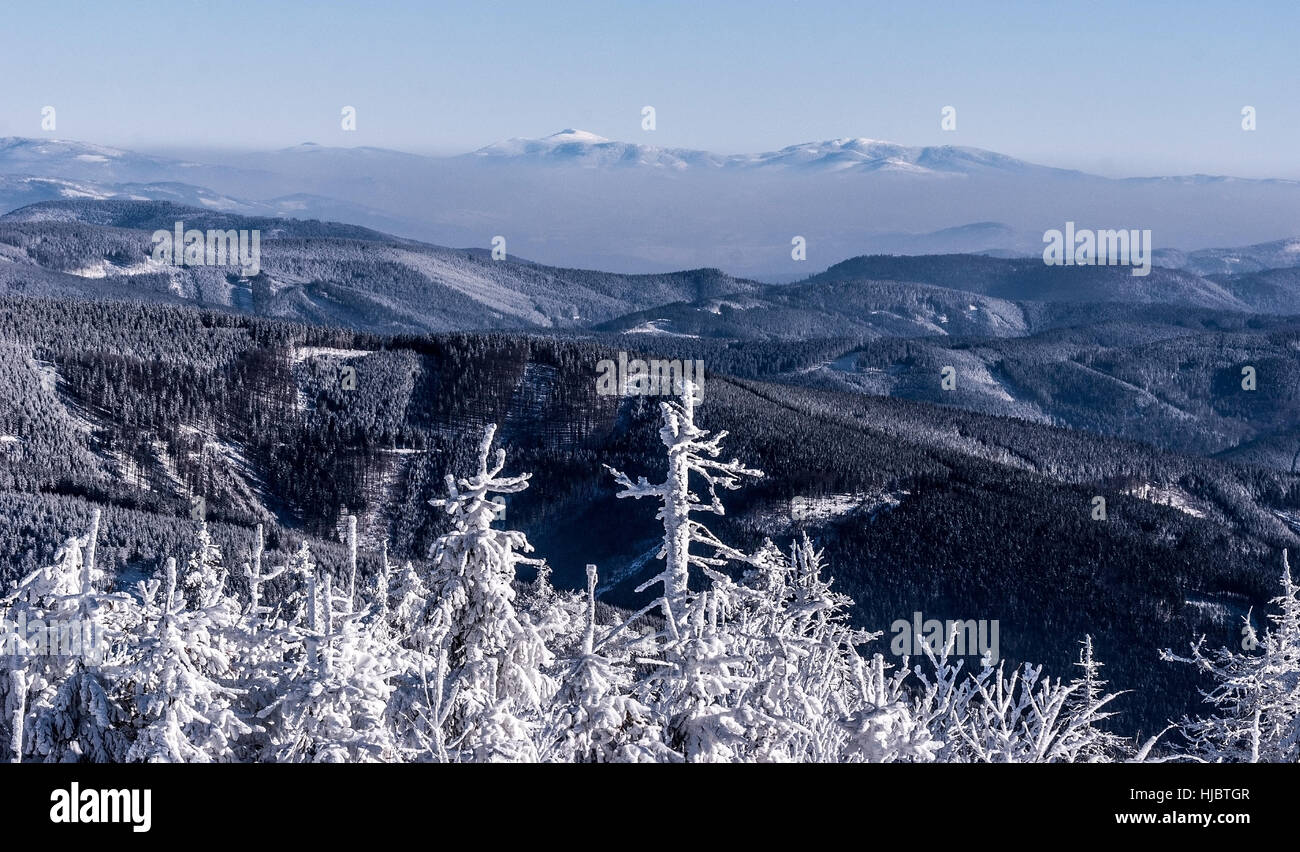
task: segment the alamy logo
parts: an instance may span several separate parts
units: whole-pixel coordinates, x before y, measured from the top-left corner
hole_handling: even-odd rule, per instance
[[[155,261],[178,266],[238,266],[244,276],[257,276],[260,271],[260,230],[224,230],[210,229],[205,232],[198,229],[185,230],[183,221],[177,221],[173,231],[161,229],[152,234],[153,247],[152,256]]]
[[[50,820],[54,823],[129,823],[137,834],[148,832],[151,827],[151,790],[121,789],[111,790],[81,789],[78,782],[71,782],[69,789],[56,789],[51,794]]]
[[[937,619],[924,620],[921,611],[913,612],[913,620],[899,619],[891,624],[890,632],[894,634],[890,647],[892,654],[899,656],[916,656],[927,649],[938,657],[947,648],[949,654],[957,656],[979,656],[994,662],[1000,659],[999,650],[999,622],[995,620],[949,620],[945,622]]]
[[[1132,265],[1131,276],[1143,277],[1151,272],[1151,230],[1102,230],[1076,229],[1073,221],[1066,223],[1065,230],[1051,229],[1044,232],[1043,241],[1046,245],[1043,254],[1044,263],[1051,266]]]
[[[686,383],[695,384],[697,401],[702,397],[704,378],[703,362],[699,360],[655,359],[628,359],[627,352],[620,352],[617,360],[605,359],[598,362],[596,386],[598,395],[616,395],[620,396],[639,395],[682,395]]]
[[[80,657],[89,662],[101,661],[104,648],[102,630],[94,622],[77,619],[28,620],[26,611],[21,611],[11,622],[7,616],[0,617],[0,656],[12,657],[27,656],[59,656]]]

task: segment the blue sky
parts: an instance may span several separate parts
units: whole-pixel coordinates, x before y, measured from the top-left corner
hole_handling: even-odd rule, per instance
[[[57,137],[136,147],[281,147],[307,141],[336,145],[373,145],[423,152],[456,153],[511,136],[538,136],[573,126],[618,139],[729,152],[767,150],[814,139],[860,135],[912,144],[961,144],[988,148],[1031,160],[1116,175],[1201,172],[1300,178],[1300,52],[1294,50],[1300,7],[1296,2],[860,3],[807,0],[660,2],[225,2],[74,3],[53,1],[9,5],[0,41],[0,135],[40,136],[40,107],[57,107]],[[338,125],[344,104],[358,108],[358,130],[347,134]],[[957,132],[940,131],[940,108],[957,107]],[[657,109],[657,130],[642,131],[639,110],[648,103]],[[1242,106],[1257,108],[1258,130],[1241,131]]]

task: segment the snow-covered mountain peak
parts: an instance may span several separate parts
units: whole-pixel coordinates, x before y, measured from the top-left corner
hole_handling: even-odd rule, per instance
[[[609,139],[590,132],[578,129],[567,128],[544,138],[549,141],[559,144],[574,142],[595,144],[611,142]]]

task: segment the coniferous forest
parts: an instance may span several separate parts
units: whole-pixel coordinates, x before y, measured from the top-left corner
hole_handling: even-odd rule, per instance
[[[665,396],[597,394],[594,366],[627,345],[618,335],[509,333],[387,336],[168,305],[7,297],[0,306],[5,410],[2,422],[4,608],[8,622],[82,627],[76,638],[28,631],[26,646],[5,648],[0,734],[10,761],[986,761],[1295,760],[1293,688],[1300,606],[1286,563],[1298,479],[1286,471],[1181,455],[1157,446],[949,406],[793,381],[802,366],[881,347],[842,338],[804,344],[686,340],[648,353],[715,364],[701,384]],[[1095,519],[1096,495],[1106,498],[1106,520]]]

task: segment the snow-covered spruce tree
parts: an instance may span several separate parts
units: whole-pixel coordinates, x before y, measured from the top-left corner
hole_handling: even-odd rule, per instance
[[[712,586],[687,606],[692,619],[664,648],[674,664],[663,671],[657,693],[665,706],[673,706],[673,727],[691,760],[892,762],[931,760],[938,743],[913,715],[902,683],[904,672],[887,677],[883,656],[863,660],[856,648],[879,635],[854,630],[846,624],[851,598],[832,592],[830,581],[821,577],[821,554],[805,536],[792,547],[790,560],[768,541],[749,560],[753,567],[740,585],[723,573],[706,568]],[[672,677],[674,670],[687,672],[685,679]]]
[[[144,597],[144,636],[132,647],[132,658],[122,679],[123,699],[137,733],[125,759],[130,762],[228,762],[237,758],[234,741],[252,730],[237,715],[233,706],[234,691],[213,678],[212,674],[229,674],[229,664],[222,653],[211,646],[210,610],[187,608],[178,593],[176,560],[168,558],[162,573],[162,601],[158,601],[159,583],[142,584],[141,592]]]
[[[707,568],[711,589],[689,596],[684,608],[685,623],[668,622],[669,636],[665,636],[661,651],[665,665],[644,683],[668,721],[669,741],[688,762],[741,762],[785,759],[782,747],[791,726],[788,718],[746,698],[747,689],[753,684],[753,661],[748,655],[753,646],[731,620],[742,608],[745,592],[727,576]]]
[[[541,561],[524,556],[533,549],[522,532],[492,528],[499,509],[491,495],[519,493],[527,488],[530,475],[504,476],[505,450],[490,451],[496,427],[488,426],[479,445],[477,473],[465,479],[445,478],[449,497],[430,502],[448,513],[452,529],[437,539],[431,550],[432,568],[428,583],[429,597],[421,628],[438,644],[433,654],[445,668],[445,677],[436,677],[435,716],[444,720],[442,738],[451,759],[477,761],[530,761],[538,759],[536,740],[544,708],[556,687],[545,671],[553,658],[528,615],[516,609],[513,582],[520,564],[540,565]]]
[[[244,646],[239,656],[238,685],[240,689],[240,711],[255,729],[244,739],[249,760],[274,760],[280,745],[293,739],[294,734],[285,727],[284,702],[290,688],[300,677],[316,640],[310,628],[313,608],[307,591],[314,588],[315,562],[305,540],[285,562],[268,573],[262,572],[259,558],[245,568],[250,587],[250,604],[240,620],[240,633]],[[285,576],[294,581],[274,608],[264,605],[262,587],[271,577]]]
[[[778,724],[750,727],[754,757],[761,760],[885,762],[930,760],[937,745],[924,725],[914,718],[903,685],[905,670],[886,677],[887,665],[879,653],[866,661],[857,649],[880,635],[853,629],[847,623],[853,599],[833,591],[831,579],[822,576],[824,567],[822,554],[805,534],[792,545],[789,560],[769,541],[751,559],[752,569],[745,578],[756,592],[748,597],[751,605],[737,626],[747,641],[746,658],[752,661],[751,684],[741,701],[759,706]]]
[[[4,734],[0,746],[0,760],[17,764],[23,760],[28,710],[27,706],[30,684],[38,675],[28,670],[36,668],[31,659],[37,649],[24,633],[18,630],[15,622],[6,627],[7,634],[0,638],[8,646],[0,648],[0,734]],[[5,619],[12,613],[1,611]]]
[[[730,560],[744,560],[744,554],[723,543],[701,522],[694,520],[693,513],[726,514],[716,489],[739,489],[742,477],[761,477],[763,472],[746,468],[735,459],[725,462],[717,461],[726,430],[711,436],[694,423],[699,391],[693,382],[684,382],[680,400],[660,402],[663,423],[659,433],[668,455],[668,474],[663,482],[651,485],[643,476],[634,484],[625,473],[606,465],[620,487],[617,497],[653,498],[661,504],[657,517],[664,525],[664,545],[657,557],[664,560],[664,568],[659,574],[642,584],[638,592],[662,583],[662,600],[666,615],[685,625],[687,618],[685,606],[689,592],[690,567],[720,567]],[[704,483],[708,500],[702,501],[692,488],[692,473]],[[694,543],[713,550],[712,556],[690,552]]]
[[[390,605],[390,589],[392,577],[392,569],[388,556],[388,544],[386,540],[382,546],[380,567],[376,579],[376,586],[374,594],[374,616],[376,620],[376,631],[391,636],[391,626],[389,609]]]
[[[412,561],[406,560],[400,569],[391,569],[385,548],[380,579],[376,592],[377,598],[387,602],[376,614],[376,631],[389,640],[395,669],[394,690],[388,705],[389,724],[399,749],[407,759],[445,762],[450,759],[444,744],[444,727],[447,713],[442,685],[447,669],[441,633],[425,620],[426,612],[432,612],[429,591]]]
[[[400,570],[394,572],[394,579],[388,586],[389,605],[386,611],[390,629],[398,636],[413,639],[423,626],[422,618],[429,601],[429,590],[410,560],[406,560]],[[427,638],[422,644],[427,648],[432,643]]]
[[[839,759],[845,762],[889,763],[896,762],[928,762],[936,760],[938,752],[945,744],[924,722],[904,688],[907,672],[901,667],[891,673],[882,655],[876,652],[869,660],[853,654],[850,658],[857,687],[854,703],[841,707],[836,715],[845,739],[839,750]],[[829,748],[823,747],[823,753],[833,753]],[[838,696],[833,692],[831,696],[838,703]]]
[[[1102,709],[1115,697],[1124,693],[1106,693],[1107,682],[1101,678],[1102,662],[1095,659],[1092,636],[1087,634],[1080,644],[1079,662],[1074,663],[1081,671],[1072,684],[1076,689],[1067,703],[1067,712],[1081,720],[1077,733],[1083,742],[1073,753],[1074,762],[1107,762],[1131,755],[1132,747],[1126,738],[1097,727],[1098,723],[1116,714],[1112,711]],[[1149,747],[1142,750],[1143,757],[1150,751]]]
[[[56,554],[55,564],[38,569],[19,582],[17,589],[0,603],[10,607],[11,618],[24,617],[30,631],[36,623],[44,626],[41,637],[23,664],[27,711],[23,724],[23,758],[45,762],[120,762],[129,744],[126,715],[113,693],[123,660],[124,641],[139,621],[138,607],[129,595],[99,592],[104,576],[96,561],[96,546],[101,513],[96,509],[86,536],[69,538]],[[5,701],[13,713],[20,696],[8,696]]]
[[[405,655],[378,616],[380,605],[376,602],[365,609],[355,609],[352,594],[331,600],[329,576],[324,581],[324,611],[327,615],[327,632],[322,645],[323,660],[340,696],[339,707],[345,706],[351,718],[351,728],[366,745],[369,753],[359,758],[391,762],[403,759],[404,755],[390,723],[389,705],[397,679],[406,669]]]
[[[1284,550],[1281,580],[1282,594],[1271,601],[1280,611],[1267,617],[1273,624],[1260,635],[1251,623],[1249,612],[1244,618],[1243,654],[1224,648],[1212,652],[1205,649],[1205,636],[1192,644],[1190,657],[1180,657],[1167,650],[1162,651],[1162,659],[1192,664],[1215,681],[1212,689],[1200,691],[1205,702],[1211,706],[1213,712],[1205,718],[1183,719],[1179,727],[1192,757],[1213,762],[1300,762],[1300,588],[1293,580]]]
[[[630,694],[635,678],[632,664],[627,655],[634,644],[611,641],[598,648],[596,606],[596,565],[587,565],[586,621],[577,658],[564,660],[565,668],[559,689],[552,703],[541,759],[551,762],[610,763],[615,762],[673,762],[681,759],[664,741],[660,724],[653,711]]]
[[[389,645],[373,636],[365,612],[353,612],[346,598],[335,598],[330,575],[316,572],[304,545],[298,556],[307,574],[307,618],[301,629],[305,651],[287,682],[283,700],[263,713],[268,716],[275,710],[279,717],[272,729],[273,758],[283,762],[390,762],[400,759],[401,752],[388,724],[387,708],[395,672],[388,651]]]
[[[932,680],[917,665],[916,674],[921,686],[913,710],[943,745],[935,755],[941,762],[1043,763],[1056,762],[1091,762],[1129,757],[1127,747],[1116,753],[1114,736],[1097,726],[1111,714],[1105,709],[1119,694],[1101,692],[1100,684],[1084,677],[1068,683],[1042,675],[1042,667],[1025,663],[1007,673],[1003,662],[984,657],[981,671],[962,677],[963,661],[952,661],[958,629],[956,625],[938,654],[918,635],[931,666]],[[1154,740],[1141,751],[1144,757]]]
[[[254,542],[251,555],[251,561],[244,564],[244,575],[249,591],[249,604],[243,615],[243,622],[248,630],[255,632],[273,613],[272,609],[263,605],[264,586],[286,573],[291,568],[288,563],[276,567],[268,571],[264,571],[262,562],[265,550],[264,529],[261,523],[256,526]]]
[[[223,556],[220,549],[214,542],[205,521],[200,521],[196,533],[196,549],[190,552],[183,581],[187,604],[194,608],[203,608],[217,602],[224,590],[226,573],[222,566]]]
[[[688,761],[886,760],[929,759],[934,749],[928,730],[913,718],[897,677],[885,679],[883,657],[868,666],[855,647],[875,636],[851,631],[843,621],[851,600],[831,592],[829,583],[821,578],[821,556],[806,538],[792,551],[796,569],[770,542],[750,557],[721,542],[693,513],[724,514],[717,488],[737,489],[743,476],[762,476],[735,461],[717,462],[725,432],[710,437],[694,423],[696,387],[686,385],[680,402],[663,402],[661,438],[669,453],[669,473],[663,483],[634,482],[611,467],[622,497],[655,497],[661,504],[658,518],[665,524],[664,570],[640,588],[662,584],[661,606],[666,617],[653,670],[638,683],[637,695],[664,718],[668,742]],[[743,585],[717,570],[732,560],[753,567]],[[691,593],[689,585],[691,567],[701,569],[711,582],[708,592]],[[702,501],[692,489],[692,473],[703,482],[708,494]],[[708,549],[712,553],[694,554],[692,545]]]
[[[745,573],[744,582],[729,593],[737,599],[730,607],[740,659],[747,661],[747,684],[738,702],[762,711],[761,723],[748,725],[749,749],[754,759],[765,762],[836,760],[843,737],[835,713],[852,703],[846,689],[852,681],[841,668],[856,653],[850,642],[846,648],[840,640],[850,638],[839,630],[840,596],[819,589],[817,602],[799,600],[791,562],[769,539],[748,559],[752,567]],[[813,571],[820,571],[820,556],[806,536],[792,548],[792,555]],[[732,585],[726,577],[715,581],[714,589],[721,594]]]
[[[26,673],[22,668],[14,667],[6,673],[8,678],[7,691],[0,702],[0,711],[9,727],[0,729],[6,731],[6,749],[3,753],[4,760],[11,763],[18,763],[22,760],[26,711],[27,686]]]
[[[617,497],[654,498],[661,504],[657,517],[664,525],[663,570],[637,588],[640,592],[660,583],[663,592],[658,600],[666,625],[659,635],[659,656],[650,672],[637,686],[638,696],[664,718],[667,742],[688,762],[725,762],[749,760],[747,730],[765,711],[741,701],[747,682],[745,646],[729,620],[741,606],[742,592],[731,580],[713,570],[732,560],[745,561],[746,555],[719,540],[693,513],[725,514],[716,489],[738,489],[742,477],[760,477],[762,472],[746,468],[736,460],[717,462],[726,431],[710,436],[694,422],[699,387],[688,381],[679,385],[680,401],[662,401],[660,437],[668,452],[668,472],[665,481],[652,485],[642,476],[635,484],[625,473],[607,466],[620,488]],[[689,586],[691,566],[707,571],[714,585],[710,592],[692,593]],[[692,474],[704,484],[706,499],[702,500],[692,487]],[[692,544],[711,549],[708,555],[691,551]]]
[[[263,525],[257,524],[250,560],[243,565],[243,573],[248,589],[249,600],[231,631],[232,645],[229,682],[235,693],[236,711],[250,726],[250,731],[240,738],[236,752],[239,760],[257,760],[266,753],[271,739],[261,716],[280,696],[296,655],[301,654],[301,638],[296,630],[297,596],[293,592],[272,606],[266,605],[268,584],[293,572],[293,558],[268,570],[262,565],[265,552]]]
[[[350,607],[356,607],[357,578],[358,564],[357,519],[355,515],[344,509],[340,519],[339,530],[339,538],[348,550],[348,580],[347,593],[351,600]]]
[[[359,623],[351,626],[358,642],[362,642],[376,658],[382,660],[390,690],[385,711],[385,725],[392,739],[390,747],[395,761],[448,760],[437,715],[442,708],[433,700],[434,684],[446,673],[438,638],[421,623],[429,592],[410,560],[399,571],[390,563],[388,543],[383,542],[379,570],[376,575],[371,606]],[[356,561],[354,534],[345,526],[344,540],[349,543],[349,577],[353,577]]]
[[[522,589],[520,608],[528,615],[540,638],[555,655],[578,656],[589,622],[589,600],[581,593],[557,590],[550,581],[551,567],[544,562],[538,566],[536,580]],[[559,668],[552,672],[558,678],[568,669],[568,660],[562,660],[557,657],[555,663]]]
[[[228,574],[223,565],[223,555],[219,547],[215,544],[205,521],[200,521],[196,533],[196,547],[189,555],[183,580],[186,607],[192,612],[204,614],[205,643],[199,648],[203,656],[194,658],[196,664],[204,668],[214,678],[229,677],[230,661],[242,652],[253,650],[241,642],[238,626],[241,619],[241,607],[227,589]]]
[[[38,605],[41,596],[36,586],[46,568],[28,575],[9,595],[0,599],[0,619],[4,622],[0,629],[0,736],[0,759],[13,763],[23,762],[25,749],[29,695],[34,684],[40,682],[46,662],[43,638],[40,647],[27,636],[27,623],[43,624],[43,611]]]

